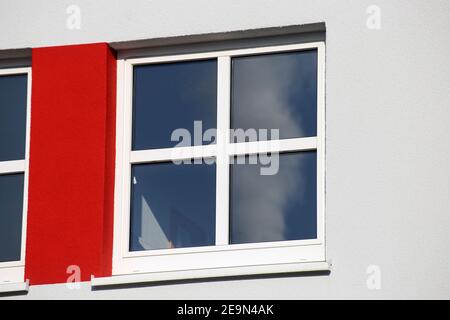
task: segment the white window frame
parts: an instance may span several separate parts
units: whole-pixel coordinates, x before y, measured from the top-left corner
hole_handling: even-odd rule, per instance
[[[0,262],[0,292],[3,292],[1,285],[8,285],[12,283],[24,283],[25,263],[26,240],[28,201],[29,162],[30,129],[31,105],[31,67],[24,67],[20,68],[14,68],[0,69],[0,76],[27,74],[27,90],[26,131],[25,154],[25,159],[9,161],[0,161],[0,175],[6,174],[23,173],[24,177],[23,207],[22,220],[21,256],[20,261]]]
[[[169,274],[166,279],[177,278],[176,274],[188,272],[190,278],[201,277],[202,272],[209,276],[211,270],[222,269],[234,270],[231,274],[240,274],[235,268],[243,268],[243,274],[248,274],[251,267],[256,269],[267,266],[291,265],[295,264],[325,262],[325,95],[324,90],[325,68],[325,42],[312,42],[314,43],[294,44],[209,52],[128,59],[124,58],[117,61],[117,113],[114,232],[113,243],[113,275],[123,275],[151,273],[159,277],[163,272]],[[310,137],[278,140],[273,143],[261,142],[237,143],[237,148],[225,148],[230,142],[229,134],[217,136],[217,144],[179,148],[172,148],[132,151],[132,113],[133,67],[138,65],[217,58],[217,132],[226,132],[230,127],[231,59],[235,57],[268,53],[308,50],[317,49],[318,58],[317,71],[317,137]],[[244,244],[228,244],[229,224],[229,160],[232,155],[248,154],[251,147],[251,154],[268,151],[294,151],[317,150],[317,238],[315,239]],[[131,173],[131,165],[139,163],[146,163],[213,156],[227,161],[216,161],[216,245],[212,246],[139,251],[129,252]]]

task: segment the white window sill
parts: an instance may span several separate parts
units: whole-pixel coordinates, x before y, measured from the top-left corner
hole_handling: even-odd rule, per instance
[[[256,275],[269,274],[296,273],[303,272],[331,271],[331,262],[304,262],[302,263],[291,263],[233,267],[204,269],[177,271],[161,272],[145,273],[121,275],[117,275],[109,277],[102,277],[96,278],[92,275],[91,282],[91,286],[96,287],[133,284],[179,280],[210,278]]]
[[[18,282],[4,283],[0,283],[0,294],[4,293],[8,293],[23,292],[25,293],[28,292],[29,288],[29,282],[28,280],[25,282]]]

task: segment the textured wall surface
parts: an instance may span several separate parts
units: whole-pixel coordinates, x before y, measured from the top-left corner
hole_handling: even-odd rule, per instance
[[[284,0],[214,1],[207,0],[177,1],[95,1],[5,1],[0,1],[0,49],[35,47],[81,43],[121,41],[321,22],[326,22],[326,191],[327,258],[333,260],[333,269],[330,275],[318,276],[270,277],[257,279],[197,282],[160,285],[129,289],[91,291],[87,282],[77,290],[68,290],[64,285],[32,286],[26,298],[210,298],[450,298],[450,90],[450,42],[450,1],[363,0],[343,1]],[[66,29],[66,6],[76,3],[81,9],[81,30]],[[367,7],[375,3],[381,10],[381,30],[367,29]],[[381,290],[369,290],[366,285],[368,275],[366,271],[371,264],[381,269]]]
[[[30,280],[30,284],[57,283],[65,282],[68,276],[66,272],[68,266],[76,265],[84,271],[81,275],[81,280],[90,280],[90,274],[111,276],[113,196],[115,119],[110,115],[114,113],[115,75],[116,65],[114,56],[107,44],[98,44],[52,47],[32,49],[32,103],[30,158],[30,177],[29,190],[25,277]]]

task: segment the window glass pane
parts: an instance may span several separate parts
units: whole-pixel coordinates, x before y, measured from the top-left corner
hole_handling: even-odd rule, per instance
[[[316,136],[317,108],[317,49],[304,51],[232,58],[232,90],[231,113],[231,125],[233,129],[257,129],[266,129],[270,133],[270,129],[279,129],[279,138],[290,138]],[[231,142],[244,142],[244,139],[237,139],[232,136]],[[261,132],[258,136],[258,140],[268,140]],[[272,135],[272,139],[278,138]]]
[[[205,246],[215,244],[215,164],[177,164],[168,163],[145,164],[133,165],[132,170],[132,194],[130,251]]]
[[[270,166],[273,166],[272,175],[261,175],[261,167],[269,167],[265,165],[261,166],[260,163],[268,163],[267,158],[263,161],[255,156],[243,156],[235,157],[231,166],[230,195],[230,243],[235,244],[244,243],[288,240],[315,239],[317,234],[316,211],[316,152],[311,150],[306,152],[288,153],[279,154],[278,162],[279,166],[277,171],[276,153],[272,155]],[[257,164],[248,164],[255,159]]]
[[[22,223],[23,205],[24,174],[9,174],[7,175],[0,175],[0,262],[13,261],[19,261],[21,254]]]
[[[27,74],[15,75],[0,76],[0,161],[17,160],[25,159],[26,116],[27,96]]]
[[[217,70],[217,60],[210,60],[144,65],[134,67],[133,125],[133,150],[139,150],[155,148],[175,147],[182,140],[171,141],[171,135],[175,129],[185,129],[189,131],[192,141],[184,141],[191,145],[202,145],[202,133],[210,128],[216,128]],[[194,140],[194,121],[201,121],[200,135],[196,133]],[[204,144],[210,144],[207,140]]]

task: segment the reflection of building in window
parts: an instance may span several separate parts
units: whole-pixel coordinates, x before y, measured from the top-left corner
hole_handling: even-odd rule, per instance
[[[144,196],[141,196],[141,235],[139,238],[139,242],[143,249],[148,250],[156,248],[170,248],[169,244],[170,242],[157,220]]]
[[[144,196],[141,196],[141,228],[140,232],[139,243],[145,250],[156,249],[164,249],[191,246],[199,245],[206,241],[206,236],[202,228],[186,215],[182,214],[177,208],[171,207],[168,217],[169,226],[165,228],[158,221]]]
[[[175,247],[197,246],[207,242],[206,235],[203,229],[188,216],[184,214],[174,207],[170,208],[170,229],[171,241]]]

